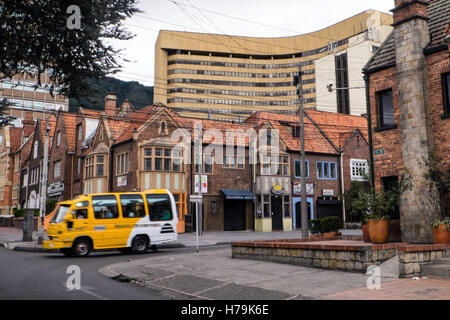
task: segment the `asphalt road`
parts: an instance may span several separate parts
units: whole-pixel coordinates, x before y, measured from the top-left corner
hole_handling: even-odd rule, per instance
[[[156,291],[142,288],[130,283],[124,283],[112,280],[98,273],[99,269],[110,264],[177,253],[186,253],[188,249],[183,248],[177,249],[164,249],[155,253],[150,251],[142,255],[125,255],[118,252],[95,252],[86,258],[68,258],[60,254],[35,253],[12,251],[5,248],[0,248],[0,300],[13,300],[18,299],[35,300],[67,300],[76,299],[99,300],[156,300],[167,299],[167,296],[162,296]],[[70,290],[66,287],[69,279],[69,285],[77,284],[73,277],[76,273],[70,270],[68,274],[68,266],[79,266],[81,290],[74,289]]]

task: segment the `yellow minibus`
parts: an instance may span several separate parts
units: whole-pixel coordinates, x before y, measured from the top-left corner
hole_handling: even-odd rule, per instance
[[[177,240],[177,229],[178,217],[175,200],[171,192],[164,189],[158,189],[141,192],[92,194],[80,196],[73,200],[58,203],[57,210],[47,228],[48,240],[43,242],[43,247],[47,249],[58,249],[67,256],[75,256],[80,257],[87,256],[92,250],[107,249],[117,249],[123,252],[144,253],[150,247],[156,250],[156,245],[171,242]]]

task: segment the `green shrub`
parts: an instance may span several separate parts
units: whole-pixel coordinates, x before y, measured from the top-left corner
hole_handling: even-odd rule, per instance
[[[16,218],[18,217],[22,217],[24,216],[24,212],[26,212],[22,209],[16,209],[18,208],[14,209],[13,213]]]
[[[319,234],[321,232],[320,227],[320,220],[316,219],[317,220],[309,220],[308,223],[309,229],[312,234]]]
[[[327,217],[320,219],[320,232],[323,233],[333,232],[337,232],[340,230],[339,229],[343,228],[343,222],[341,218],[334,216],[329,216],[331,217]]]

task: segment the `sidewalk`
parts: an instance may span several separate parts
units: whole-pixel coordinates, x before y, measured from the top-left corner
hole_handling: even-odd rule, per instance
[[[288,239],[297,239],[301,238],[301,231],[281,232],[275,232],[267,233],[248,231],[237,231],[235,232],[206,232],[201,236],[199,238],[199,246],[206,246],[226,244],[230,244],[236,241],[265,240]],[[21,242],[22,238],[22,230],[13,228],[0,228],[0,247],[5,247],[11,250],[33,252],[53,252],[43,248],[34,241],[32,242]],[[178,235],[178,240],[169,244],[158,246],[161,248],[171,248],[192,247],[196,246],[196,233],[184,233]],[[362,235],[361,230],[341,230],[343,235]],[[36,240],[36,233],[33,234],[33,239]]]
[[[121,282],[130,282],[138,286],[151,290],[155,290],[170,299],[183,300],[275,300],[303,300],[307,299],[348,300],[450,300],[450,280],[425,278],[409,279],[401,279],[391,272],[389,263],[381,265],[381,281],[379,290],[372,290],[367,287],[369,275],[339,271],[318,269],[314,268],[281,264],[263,261],[232,259],[230,247],[218,250],[201,250],[198,254],[194,251],[161,256],[152,256],[139,260],[132,260],[107,266],[99,270],[101,274]]]

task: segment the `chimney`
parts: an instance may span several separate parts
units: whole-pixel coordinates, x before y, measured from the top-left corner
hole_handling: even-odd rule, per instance
[[[394,26],[416,19],[421,19],[427,21],[429,20],[427,7],[430,1],[426,0],[395,0],[395,7],[392,11],[394,16]]]
[[[118,112],[117,111],[117,96],[113,94],[109,94],[105,96],[105,112],[107,116],[116,116]]]
[[[28,138],[34,131],[35,125],[35,121],[34,121],[32,112],[25,112],[25,117],[23,121],[22,120],[23,130],[23,136],[24,138]]]
[[[418,0],[395,0],[395,9],[393,9],[397,80],[398,91],[399,127],[401,131],[402,145],[403,172],[408,173],[411,177],[412,188],[402,193],[400,208],[402,242],[415,243],[433,243],[430,225],[440,211],[439,205],[432,200],[436,194],[436,190],[423,189],[426,184],[425,175],[428,170],[423,160],[433,151],[433,143],[428,104],[429,103],[427,65],[424,49],[430,41],[430,33],[428,23],[428,1]]]

